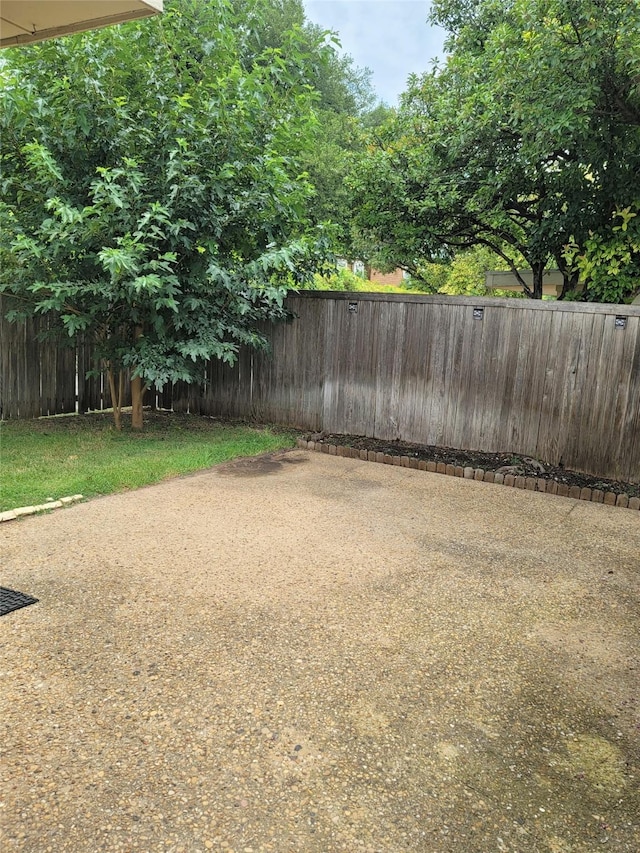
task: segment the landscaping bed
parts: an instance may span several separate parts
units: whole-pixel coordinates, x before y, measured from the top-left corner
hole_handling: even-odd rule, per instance
[[[577,490],[590,490],[592,494],[588,499],[593,500],[593,492],[597,498],[608,493],[618,496],[626,496],[630,499],[640,499],[640,484],[602,478],[566,469],[534,458],[512,453],[490,453],[378,439],[350,435],[321,433],[314,435],[305,435],[306,439],[322,445],[351,448],[355,451],[404,458],[414,462],[434,463],[446,469],[440,473],[454,473],[445,467],[452,466],[457,469],[460,477],[460,469],[471,469],[478,471],[488,472],[505,478],[510,477],[536,481],[535,490],[562,494]],[[512,486],[517,484],[505,481]]]

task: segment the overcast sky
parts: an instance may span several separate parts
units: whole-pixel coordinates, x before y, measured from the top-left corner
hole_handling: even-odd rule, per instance
[[[379,98],[390,105],[395,105],[399,94],[406,89],[406,81],[409,74],[427,71],[434,57],[442,56],[443,30],[430,26],[427,21],[430,5],[429,0],[304,0],[307,18],[325,28],[338,31],[343,50],[354,58],[356,65],[370,68],[373,73],[372,81]]]

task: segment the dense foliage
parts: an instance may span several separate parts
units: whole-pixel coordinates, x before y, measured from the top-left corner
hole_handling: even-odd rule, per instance
[[[581,272],[584,298],[624,301],[638,291],[636,227],[621,229],[621,218],[637,210],[640,163],[640,5],[621,0],[435,0],[433,18],[450,32],[446,65],[412,80],[397,116],[378,131],[353,177],[355,222],[371,252],[414,273],[423,260],[441,261],[466,248],[485,245],[517,275],[523,260],[533,271],[533,288],[519,276],[524,292],[539,299],[545,267],[558,266],[564,274],[564,295],[575,291]],[[604,282],[601,261],[612,241],[618,246]],[[625,263],[628,274],[618,275]]]
[[[295,27],[279,34],[279,47],[257,44],[254,24],[271,4],[260,1],[202,3],[195,0],[169,0],[163,17],[6,52],[0,67],[2,154],[0,291],[16,296],[20,311],[51,315],[53,329],[94,340],[108,368],[116,410],[125,371],[130,371],[138,427],[141,423],[141,395],[146,385],[199,379],[204,359],[233,360],[240,345],[264,345],[260,320],[282,318],[285,286],[310,276],[323,254],[322,236],[309,231],[308,205],[314,191],[303,169],[317,129],[312,71],[323,58],[322,33],[315,40]]]
[[[514,295],[500,290],[489,290],[486,285],[486,272],[490,269],[503,269],[507,266],[486,247],[477,246],[472,248],[458,251],[452,259],[442,262],[424,262],[418,265],[416,273],[410,280],[411,288],[422,292],[454,295],[495,296]]]
[[[377,104],[369,70],[357,67],[350,56],[339,51],[339,37],[330,35],[322,52],[317,51],[317,45],[324,43],[325,34],[319,26],[307,21],[302,0],[272,0],[252,19],[254,50],[267,45],[273,48],[286,49],[282,36],[296,27],[309,62],[307,66],[309,81],[317,95],[314,110],[317,121],[316,131],[303,157],[303,163],[312,191],[307,207],[309,221],[316,225],[323,225],[331,239],[332,247],[337,254],[353,256],[348,187],[346,183],[353,159],[364,147],[363,128],[380,123],[387,111],[384,105]],[[245,7],[248,0],[233,0],[236,6]]]

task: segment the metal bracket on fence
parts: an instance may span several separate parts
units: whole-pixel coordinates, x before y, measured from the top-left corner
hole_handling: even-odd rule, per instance
[[[480,307],[480,308],[477,307],[473,309],[473,318],[482,320],[483,318],[484,312],[484,308]]]
[[[627,325],[627,317],[623,316],[616,316],[615,321],[615,329],[625,329]]]

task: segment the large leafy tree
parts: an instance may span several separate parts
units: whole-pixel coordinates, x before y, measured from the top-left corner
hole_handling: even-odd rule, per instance
[[[117,425],[125,373],[132,375],[133,426],[142,427],[142,395],[146,386],[199,379],[204,361],[216,357],[232,363],[240,345],[265,346],[260,322],[283,317],[284,284],[309,276],[322,248],[307,228],[307,203],[312,191],[301,167],[315,130],[314,97],[310,81],[310,49],[321,57],[320,39],[313,44],[294,29],[280,34],[281,47],[255,47],[249,20],[270,4],[252,0],[239,9],[232,3],[171,0],[160,18],[8,52],[0,67],[2,108],[1,292],[13,294],[18,313],[46,313],[59,333],[94,341],[108,370]]]
[[[520,281],[528,296],[541,297],[543,269],[553,263],[564,272],[566,293],[576,286],[578,271],[590,268],[581,260],[597,234],[610,235],[612,216],[637,202],[636,176],[640,167],[640,6],[622,0],[436,0],[433,20],[449,29],[449,56],[443,68],[413,79],[396,118],[376,137],[354,180],[357,225],[377,250],[410,270],[423,257],[441,257],[472,246],[487,246],[516,273],[524,260],[533,270],[533,288]],[[631,294],[622,286],[608,296],[623,299]],[[586,297],[598,297],[587,281]]]
[[[351,252],[350,237],[349,194],[346,181],[353,157],[361,151],[364,143],[363,126],[374,121],[384,107],[377,105],[369,69],[357,67],[352,57],[339,51],[339,35],[324,32],[321,27],[307,20],[303,0],[271,0],[256,12],[254,0],[233,0],[234,8],[244,11],[251,33],[247,44],[250,56],[266,47],[286,50],[286,34],[293,29],[297,30],[302,50],[306,53],[309,81],[316,94],[314,109],[317,120],[316,132],[304,156],[304,167],[313,189],[307,208],[310,221],[317,225],[323,224],[332,239],[332,246],[337,255]],[[319,43],[326,44],[323,51],[316,50]]]

